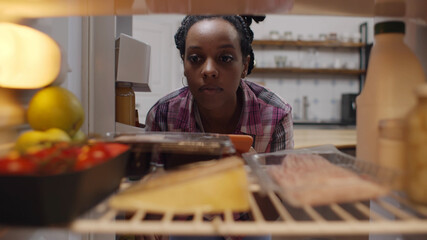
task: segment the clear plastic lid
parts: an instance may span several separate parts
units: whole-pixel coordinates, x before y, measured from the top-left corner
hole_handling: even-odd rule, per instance
[[[109,134],[109,136],[117,142],[139,145],[143,149],[150,150],[155,146],[157,151],[160,152],[187,154],[200,154],[231,155],[237,153],[230,139],[227,135],[203,133],[170,132],[145,132],[143,133],[123,133]]]
[[[290,204],[297,207],[308,205],[322,205],[336,203],[341,203],[366,200],[383,196],[388,193],[395,178],[398,173],[390,169],[375,164],[371,162],[359,160],[352,156],[342,153],[332,145],[319,146],[319,147],[291,150],[285,150],[271,153],[255,154],[243,154],[244,158],[258,179],[262,190],[265,192],[273,191],[278,193],[281,198]]]

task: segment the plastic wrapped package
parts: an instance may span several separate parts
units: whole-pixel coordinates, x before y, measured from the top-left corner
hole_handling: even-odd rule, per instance
[[[386,195],[389,191],[396,176],[398,173],[388,168],[384,168],[371,162],[362,161],[341,152],[332,145],[326,145],[321,147],[293,150],[285,150],[273,153],[253,154],[244,154],[243,156],[258,178],[261,186],[266,191],[274,191],[278,193],[282,199],[294,206],[314,205],[312,206],[349,202],[372,199]]]

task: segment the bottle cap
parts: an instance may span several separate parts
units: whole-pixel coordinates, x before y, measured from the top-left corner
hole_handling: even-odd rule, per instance
[[[388,21],[384,22],[380,22],[375,24],[375,35],[385,33],[405,33],[405,23],[402,21]]]

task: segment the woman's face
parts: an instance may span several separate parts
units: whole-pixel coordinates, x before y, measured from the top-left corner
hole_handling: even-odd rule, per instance
[[[200,21],[194,24],[189,30],[187,34],[185,54],[183,58],[184,62],[184,73],[187,79],[190,90],[194,97],[199,107],[206,110],[225,109],[236,106],[236,94],[241,78],[246,76],[249,57],[242,58],[239,35],[233,25],[225,20],[218,18],[213,18]]]

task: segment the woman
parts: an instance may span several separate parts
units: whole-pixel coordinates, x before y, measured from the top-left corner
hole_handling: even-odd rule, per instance
[[[254,67],[254,56],[251,44],[253,40],[253,33],[250,27],[252,21],[251,17],[231,16],[187,16],[183,20],[175,36],[175,42],[184,64],[184,74],[187,79],[188,85],[160,99],[149,111],[146,121],[146,131],[204,132],[228,134],[248,134],[254,138],[254,149],[258,152],[269,152],[293,147],[293,135],[291,107],[278,96],[266,89],[254,83],[244,80]],[[170,236],[170,240],[193,239],[216,240],[225,238],[214,236],[206,237]],[[270,236],[256,236],[254,237],[244,237],[245,240],[254,239],[260,240],[270,239]],[[254,21],[261,20],[254,17]]]
[[[281,98],[265,88],[254,83],[244,80],[254,67],[254,56],[251,44],[253,40],[253,33],[250,28],[251,18],[238,16],[187,16],[183,20],[175,36],[175,42],[183,61],[184,71],[188,86],[173,92],[159,100],[149,111],[146,121],[146,131],[155,131],[203,132],[229,134],[244,134],[251,135],[254,139],[253,148],[258,152],[270,152],[285,149],[293,148],[293,132],[291,110],[291,106],[285,102]]]

